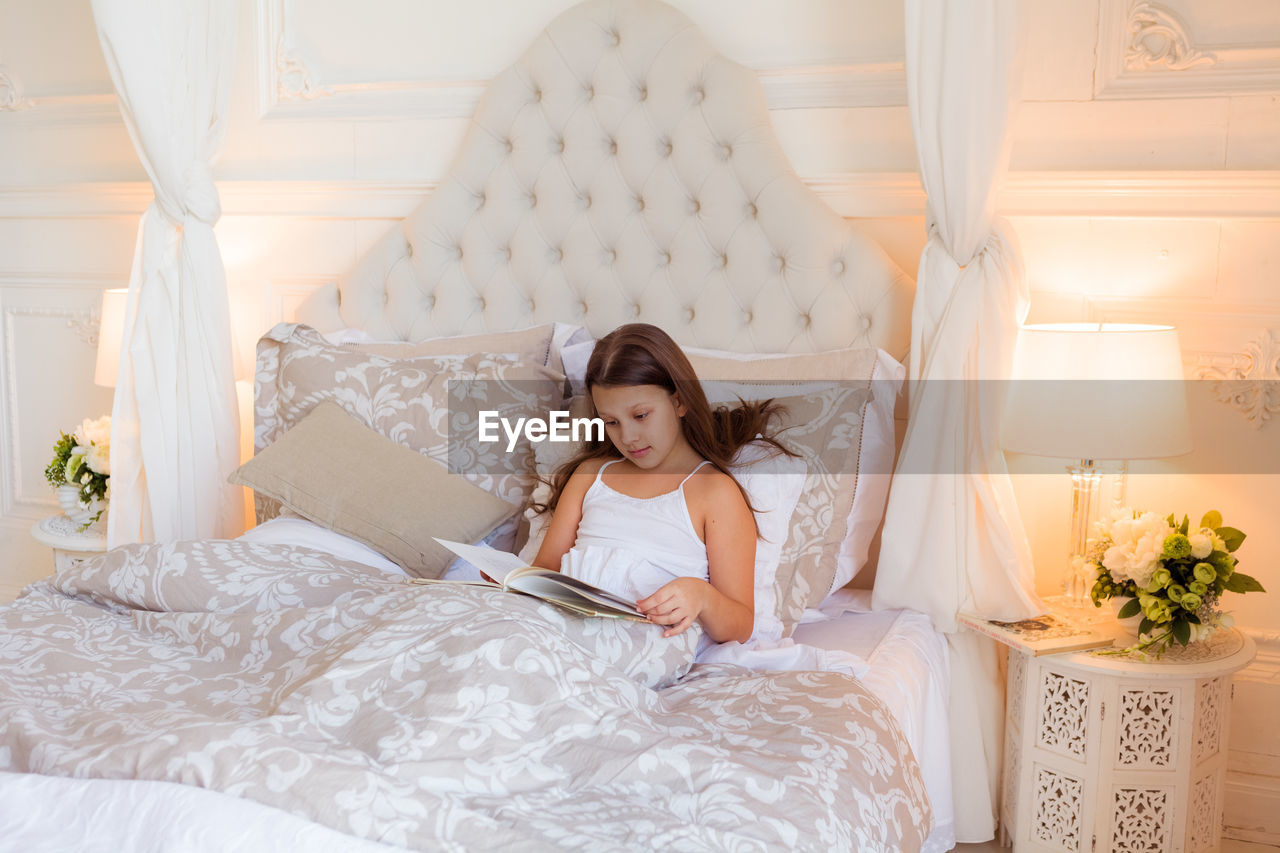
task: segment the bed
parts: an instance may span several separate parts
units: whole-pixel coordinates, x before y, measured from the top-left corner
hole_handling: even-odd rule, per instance
[[[867,468],[803,497],[775,557],[773,601],[788,642],[861,659],[858,679],[837,672],[753,670],[692,660],[693,633],[663,646],[640,626],[572,617],[547,605],[472,587],[417,586],[322,525],[280,518],[280,500],[259,500],[263,536],[125,547],[32,586],[0,615],[0,808],[7,839],[24,849],[201,849],[567,849],[949,849],[952,845],[945,643],[919,613],[870,613],[867,594],[841,589],[863,565],[889,470]],[[338,283],[322,289],[259,346],[255,441],[261,459],[323,401],[345,402],[348,414],[492,495],[518,506],[533,488],[527,470],[457,464],[458,445],[405,414],[425,392],[404,377],[486,377],[524,400],[531,388],[564,390],[565,352],[628,321],[654,322],[731,381],[774,371],[776,379],[847,379],[845,351],[871,352],[866,389],[887,360],[906,358],[912,282],[798,180],[780,152],[756,75],[722,57],[684,15],[654,0],[591,0],[558,16],[513,67],[492,81],[448,179]],[[512,514],[480,541],[513,548],[525,534]],[[864,428],[843,455],[859,464],[887,442]],[[296,371],[318,361],[339,378],[303,389]],[[547,328],[545,348],[500,336]]]

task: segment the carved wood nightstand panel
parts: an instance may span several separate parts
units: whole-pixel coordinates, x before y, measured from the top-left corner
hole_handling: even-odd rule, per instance
[[[1120,692],[1119,744],[1116,759],[1117,766],[1128,769],[1161,769],[1170,767],[1174,760],[1174,747],[1172,739],[1176,726],[1175,719],[1178,711],[1177,692],[1168,690],[1128,689]]]
[[[1087,714],[1089,699],[1089,687],[1088,682],[1042,669],[1038,701],[1039,712],[1036,738],[1038,746],[1070,757],[1083,758],[1088,737]]]

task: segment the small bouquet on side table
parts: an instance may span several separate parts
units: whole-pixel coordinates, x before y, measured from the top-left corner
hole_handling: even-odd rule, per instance
[[[71,436],[63,432],[54,446],[54,455],[45,472],[46,479],[57,491],[64,513],[80,525],[80,530],[85,530],[99,520],[108,507],[110,495],[110,433],[111,419],[109,415],[95,420],[84,420]]]
[[[1112,597],[1129,597],[1116,615],[1120,620],[1141,615],[1137,644],[1110,653],[1155,652],[1158,657],[1175,642],[1184,645],[1208,638],[1216,629],[1233,625],[1232,616],[1219,608],[1223,592],[1265,591],[1255,578],[1237,571],[1234,553],[1246,538],[1244,532],[1223,525],[1220,512],[1206,512],[1197,530],[1192,531],[1186,515],[1178,526],[1174,514],[1162,519],[1152,512],[1140,512],[1125,508],[1116,512],[1109,520],[1098,523],[1098,534],[1087,556],[1097,575],[1090,594],[1095,606]]]

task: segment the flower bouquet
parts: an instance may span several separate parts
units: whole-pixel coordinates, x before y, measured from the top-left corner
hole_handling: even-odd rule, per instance
[[[95,420],[84,420],[71,436],[63,432],[54,446],[54,456],[45,471],[46,480],[60,493],[65,514],[80,524],[80,530],[85,530],[99,520],[108,505],[110,494],[110,429],[111,419],[109,415]]]
[[[1234,554],[1246,537],[1239,529],[1223,526],[1219,511],[1207,512],[1194,532],[1186,515],[1178,526],[1173,515],[1161,519],[1155,513],[1120,509],[1108,520],[1098,523],[1098,538],[1092,541],[1087,559],[1097,575],[1090,594],[1096,607],[1104,598],[1129,597],[1116,616],[1121,619],[1142,615],[1137,644],[1111,653],[1154,652],[1159,656],[1175,642],[1184,645],[1208,638],[1217,628],[1232,626],[1232,616],[1220,609],[1220,598],[1225,591],[1240,593],[1265,590],[1255,578],[1237,571]]]

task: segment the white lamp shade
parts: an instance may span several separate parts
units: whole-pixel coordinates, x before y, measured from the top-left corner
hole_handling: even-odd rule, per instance
[[[123,342],[124,317],[128,299],[128,289],[108,289],[103,293],[98,340],[98,347],[94,378],[95,384],[106,387],[115,387],[119,368],[120,353]]]
[[[1030,325],[1020,329],[1002,429],[1002,446],[1009,451],[1072,459],[1125,460],[1162,458],[1189,453],[1192,447],[1180,351],[1176,329],[1167,325],[1081,324]]]

